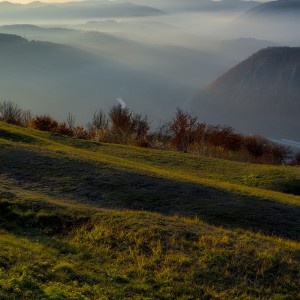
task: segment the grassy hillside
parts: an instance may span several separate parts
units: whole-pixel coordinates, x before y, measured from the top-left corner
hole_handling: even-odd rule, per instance
[[[262,50],[255,53],[235,66],[218,78],[200,93],[193,102],[192,108],[195,113],[200,115],[200,112],[205,111],[205,120],[211,123],[225,123],[242,132],[247,133],[256,133],[265,136],[282,138],[287,137],[291,139],[300,140],[299,128],[300,124],[298,116],[300,111],[300,105],[299,96],[300,90],[299,86],[300,80],[300,47],[270,47]],[[279,1],[281,3],[286,1]]]
[[[160,151],[108,144],[103,144],[55,135],[0,123],[0,291],[1,299],[129,299],[300,299],[300,195],[300,168],[251,165],[175,152]]]

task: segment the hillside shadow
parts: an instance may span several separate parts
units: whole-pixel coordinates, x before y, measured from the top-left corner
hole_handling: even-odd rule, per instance
[[[37,234],[44,234],[48,236],[62,235],[68,232],[72,229],[79,227],[87,222],[88,217],[78,217],[67,214],[52,212],[51,207],[33,205],[33,203],[26,205],[23,203],[14,203],[11,197],[8,198],[4,193],[0,193],[0,227],[17,235],[22,234],[24,230],[32,230]]]
[[[300,180],[298,179],[293,179],[289,181],[284,183],[281,189],[282,192],[286,193],[300,196]]]
[[[90,204],[97,207],[121,210],[127,209],[134,210],[142,210],[161,213],[165,215],[171,215],[198,216],[208,223],[229,228],[240,228],[300,241],[300,207],[277,202],[268,201],[253,197],[240,196],[233,193],[199,185],[150,176],[122,170],[111,169],[108,165],[89,163],[64,157],[52,157],[29,151],[14,149],[9,148],[0,149],[3,160],[0,166],[0,173],[13,180],[24,189],[34,189],[54,197],[64,198]]]
[[[6,139],[10,141],[17,142],[21,142],[31,144],[37,143],[38,141],[39,140],[35,138],[27,135],[21,134],[14,132],[8,131],[4,129],[1,128],[0,131],[0,138]]]
[[[49,255],[54,252],[59,256],[58,260],[65,256],[76,255],[83,252],[81,248],[61,239],[62,236],[66,236],[75,229],[81,226],[87,222],[87,217],[79,218],[70,214],[60,214],[57,212],[52,212],[51,208],[43,209],[43,213],[39,215],[38,207],[33,208],[33,206],[24,202],[13,202],[17,199],[14,194],[7,192],[0,192],[0,229],[3,229],[15,237],[21,237],[34,244],[38,243],[42,245],[45,253],[49,251]],[[52,299],[39,284],[39,279],[43,281],[61,282],[63,277],[64,282],[69,282],[78,281],[84,284],[98,283],[97,278],[93,276],[80,271],[70,265],[59,265],[55,268],[49,269],[49,265],[37,262],[36,264],[30,264],[25,267],[30,275],[22,277],[15,283],[24,295],[27,291],[34,292],[32,299]],[[2,255],[0,258],[0,267],[5,272],[10,270],[15,262],[11,262],[11,260]],[[10,299],[2,295],[1,299]],[[23,249],[26,249],[26,244]]]

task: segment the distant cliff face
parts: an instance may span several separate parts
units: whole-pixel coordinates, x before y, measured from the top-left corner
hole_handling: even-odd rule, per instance
[[[192,106],[205,121],[210,122],[225,123],[233,126],[242,131],[250,133],[257,133],[280,137],[287,137],[300,139],[300,48],[278,47],[264,49],[258,52],[239,64],[217,79],[202,92],[193,103]]]

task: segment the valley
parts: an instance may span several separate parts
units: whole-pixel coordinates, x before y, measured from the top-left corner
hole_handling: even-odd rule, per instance
[[[148,299],[211,300],[300,300],[300,50],[300,0],[253,1],[233,0],[100,0],[31,2],[27,0],[0,1],[0,300],[45,300]]]

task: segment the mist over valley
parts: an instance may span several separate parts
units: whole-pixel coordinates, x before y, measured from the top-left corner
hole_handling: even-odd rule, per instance
[[[152,299],[279,300],[300,299],[300,30],[300,0],[49,0],[45,2],[26,0],[0,1],[0,299],[40,300],[51,299]]]
[[[0,32],[7,35],[1,35],[1,61],[6,71],[1,73],[2,79],[0,85],[3,99],[10,99],[23,106],[30,107],[37,113],[50,113],[61,120],[71,110],[82,124],[86,124],[94,110],[101,108],[105,110],[117,103],[117,98],[121,98],[132,110],[148,115],[153,128],[170,120],[177,107],[196,112],[200,120],[235,126],[242,132],[265,134],[284,139],[284,131],[277,131],[276,125],[268,123],[268,128],[275,128],[267,131],[259,126],[248,128],[246,124],[239,126],[226,110],[227,102],[232,103],[230,92],[225,98],[220,118],[216,118],[200,104],[194,111],[194,104],[199,94],[218,78],[232,68],[258,51],[269,47],[300,46],[300,33],[294,30],[299,13],[298,2],[290,0],[261,3],[253,1],[152,1],[142,0],[129,3],[124,1],[89,1],[49,4],[38,2],[27,4],[1,3],[1,21]],[[277,107],[282,113],[282,119],[289,119],[288,111]],[[234,88],[238,83],[233,80],[227,88]],[[246,101],[243,108],[246,113],[250,104]],[[286,89],[282,89],[283,98],[289,99],[289,95],[284,94]],[[16,35],[10,40],[9,35]],[[298,112],[297,104],[294,113]],[[265,76],[273,76],[271,72]],[[276,122],[272,118],[268,122]],[[270,31],[270,26],[275,29]],[[280,105],[285,106],[284,101]]]

